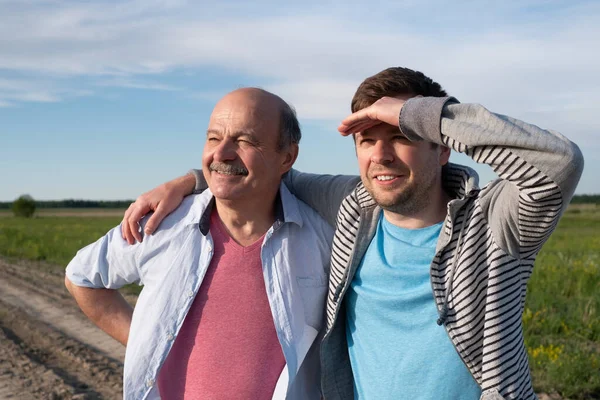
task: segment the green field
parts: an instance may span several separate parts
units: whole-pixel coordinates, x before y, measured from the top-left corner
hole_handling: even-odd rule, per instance
[[[62,266],[66,266],[78,250],[98,239],[109,230],[120,223],[121,217],[74,217],[50,216],[31,218],[32,219],[10,217],[0,218],[0,253],[4,256],[43,261]]]
[[[545,245],[537,258],[535,269],[528,286],[528,294],[524,316],[526,345],[529,353],[535,388],[539,391],[560,393],[563,397],[575,399],[600,399],[600,207],[581,206],[568,209],[556,230]]]
[[[79,249],[95,241],[112,228],[119,224],[125,210],[104,210],[100,212],[75,210],[48,211],[49,216],[39,216],[30,219],[18,218],[5,214],[0,219],[0,255],[10,258],[45,261],[41,266],[57,270],[63,270]],[[139,294],[141,288],[137,285],[129,285],[122,289],[124,293]],[[71,216],[80,212],[83,216]]]
[[[528,350],[535,388],[537,392],[558,393],[564,398],[575,399],[587,399],[600,398],[600,207],[592,205],[580,205],[572,207],[566,212],[557,229],[539,254],[534,273],[530,280],[524,318],[526,343]],[[46,261],[50,268],[63,269],[78,249],[94,241],[120,222],[119,212],[111,216],[42,216],[32,219],[0,218],[0,254],[9,257]],[[136,291],[138,287],[132,287],[129,291]]]

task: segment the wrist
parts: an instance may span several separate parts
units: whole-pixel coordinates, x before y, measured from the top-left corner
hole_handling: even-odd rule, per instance
[[[185,194],[200,193],[207,189],[208,187],[207,183],[204,177],[202,170],[195,169],[191,169],[187,175],[192,176],[194,181],[191,187],[191,191]]]
[[[189,173],[187,173],[187,174],[181,177],[182,181],[181,190],[182,188],[182,194],[185,196],[189,195],[193,193],[197,185],[197,180],[195,174]]]
[[[193,193],[194,189],[196,185],[196,179],[194,175],[190,173],[165,183],[165,191],[168,193],[175,193],[183,197]]]

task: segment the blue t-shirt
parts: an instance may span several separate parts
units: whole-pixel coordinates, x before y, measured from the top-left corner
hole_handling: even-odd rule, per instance
[[[430,278],[430,265],[433,259],[442,223],[421,229],[403,229],[392,224],[383,217],[379,221],[376,234],[369,246],[348,291],[347,300],[347,321],[346,332],[355,385],[355,398],[384,400],[389,399],[445,399],[476,400],[480,398],[481,390],[456,351],[444,327],[437,325],[438,312],[434,301]]]

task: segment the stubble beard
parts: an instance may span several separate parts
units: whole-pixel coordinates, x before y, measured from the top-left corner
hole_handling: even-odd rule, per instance
[[[392,191],[395,193],[393,197],[385,194],[385,189],[378,191],[374,190],[371,185],[365,185],[365,187],[378,205],[383,209],[390,212],[408,217],[419,214],[422,210],[427,208],[431,204],[432,196],[432,190],[436,182],[434,174],[428,174],[419,182],[410,179],[403,187],[396,188]]]

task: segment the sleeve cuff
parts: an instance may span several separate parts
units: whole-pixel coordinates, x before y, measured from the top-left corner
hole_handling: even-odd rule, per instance
[[[96,286],[91,282],[75,272],[74,269],[78,269],[76,265],[74,265],[74,261],[71,261],[65,270],[65,275],[73,285],[80,287],[91,288],[95,289],[100,288],[104,288]]]
[[[193,194],[197,194],[201,193],[207,189],[208,187],[207,183],[202,172],[202,170],[195,169],[191,169],[188,173],[194,175],[196,182]]]
[[[459,103],[454,97],[416,97],[408,100],[402,107],[399,117],[399,127],[401,132],[411,141],[419,141],[423,140],[435,143],[442,144],[441,125],[442,112],[447,103]]]

